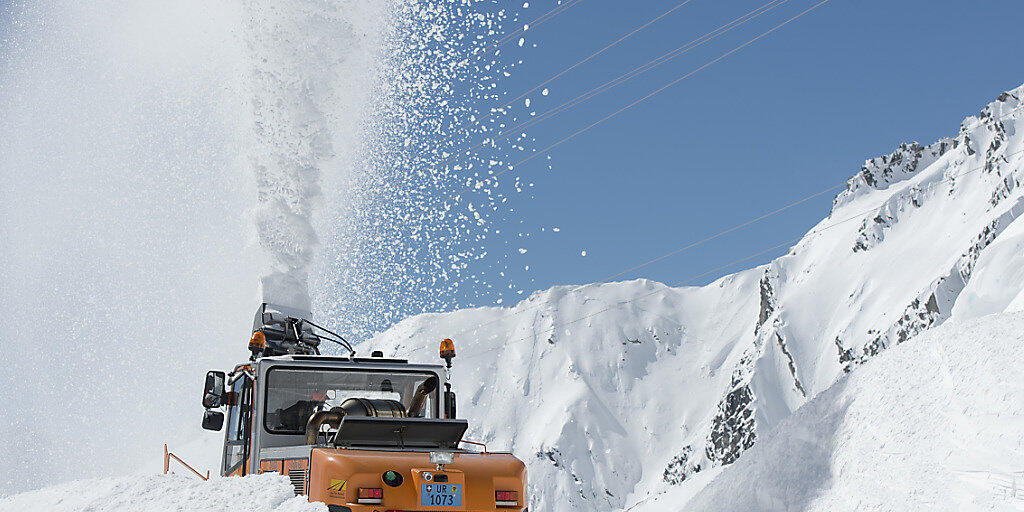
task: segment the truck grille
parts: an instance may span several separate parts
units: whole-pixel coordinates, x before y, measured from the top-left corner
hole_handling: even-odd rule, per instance
[[[301,495],[305,494],[305,482],[307,473],[306,469],[292,469],[288,471],[288,476],[295,490],[295,495]]]

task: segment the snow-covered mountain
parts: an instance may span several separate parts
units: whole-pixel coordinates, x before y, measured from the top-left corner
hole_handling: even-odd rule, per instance
[[[1019,383],[1024,374],[1024,313],[1017,312],[967,320],[952,320],[878,356],[877,360],[835,383],[761,439],[689,503],[686,509],[723,511],[782,510],[839,511],[1024,510],[1024,390]],[[661,510],[677,510],[668,495],[658,500]]]
[[[668,491],[679,505],[804,404],[887,349],[951,319],[965,319],[1024,308],[1024,195],[1022,86],[1005,94],[962,123],[959,134],[928,145],[902,144],[891,154],[868,160],[835,199],[832,211],[783,256],[763,266],[724,277],[706,286],[674,288],[645,280],[555,288],[537,293],[511,308],[483,308],[412,317],[376,337],[371,344],[387,353],[419,360],[434,358],[437,339],[453,337],[461,349],[454,372],[461,416],[471,419],[471,438],[511,450],[527,460],[535,509],[549,511],[642,510]]]

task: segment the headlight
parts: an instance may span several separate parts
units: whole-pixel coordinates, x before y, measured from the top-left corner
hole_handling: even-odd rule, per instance
[[[452,464],[454,461],[454,453],[450,452],[440,452],[431,451],[429,454],[429,459],[430,463],[439,465],[443,465]]]

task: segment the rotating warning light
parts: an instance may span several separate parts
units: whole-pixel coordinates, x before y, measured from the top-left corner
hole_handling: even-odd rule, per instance
[[[440,346],[440,357],[445,360],[448,364],[450,366],[451,359],[455,357],[455,349],[454,342],[450,339],[442,339]]]
[[[249,350],[261,350],[265,348],[266,344],[266,340],[265,335],[261,332],[258,331],[253,333],[249,343]]]

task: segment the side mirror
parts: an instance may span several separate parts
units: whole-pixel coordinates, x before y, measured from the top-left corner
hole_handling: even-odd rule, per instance
[[[209,371],[206,376],[202,405],[206,408],[215,408],[224,405],[225,391],[224,385],[226,377],[224,372],[218,371]]]
[[[224,414],[218,411],[206,410],[204,413],[202,424],[203,429],[215,431],[220,431],[223,425],[224,418]]]

